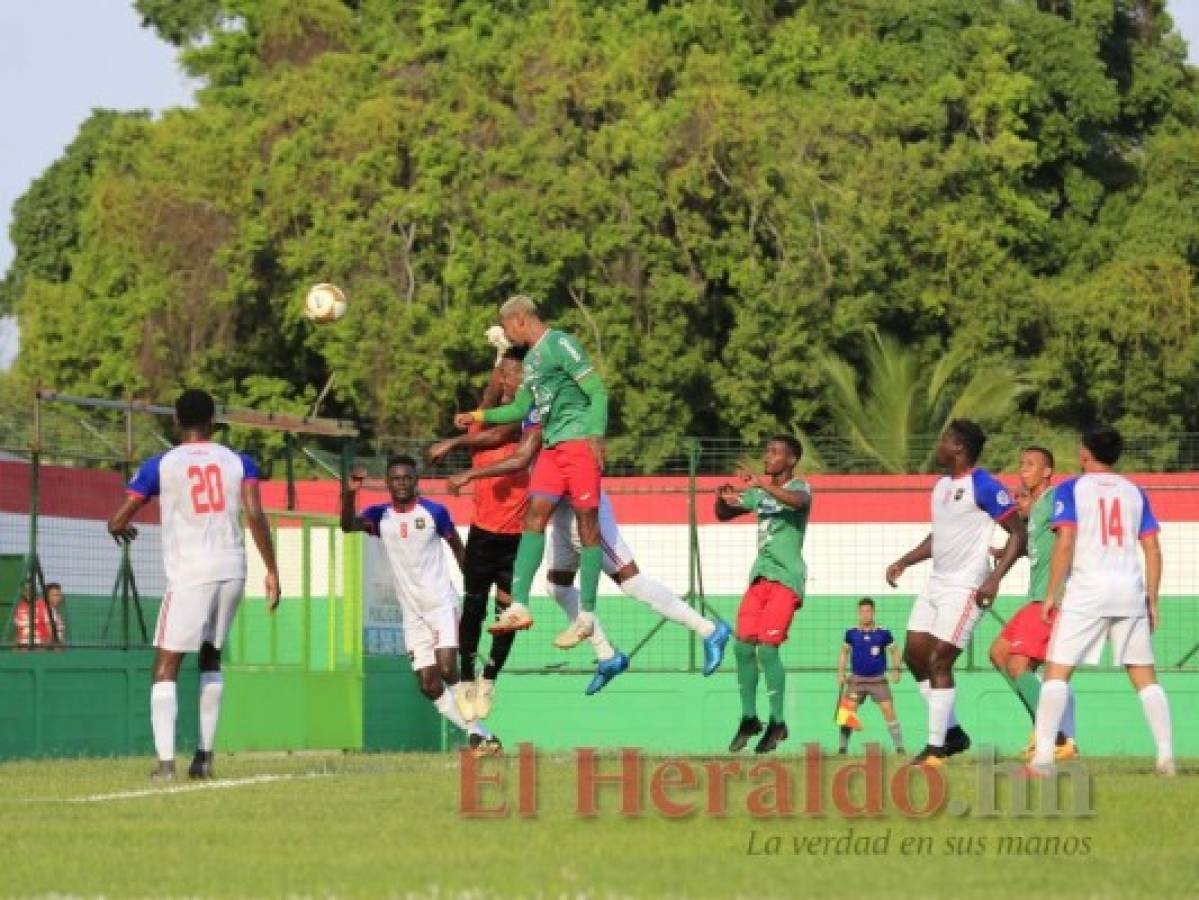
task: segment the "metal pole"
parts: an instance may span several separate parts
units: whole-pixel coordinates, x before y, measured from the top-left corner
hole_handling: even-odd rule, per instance
[[[296,508],[296,494],[294,460],[294,435],[290,432],[285,432],[284,439],[285,466],[287,486],[287,508],[290,512]]]
[[[33,417],[33,432],[30,453],[30,490],[28,551],[26,563],[25,582],[27,596],[26,600],[28,609],[28,648],[33,649],[36,645],[37,615],[37,572],[39,568],[37,548],[38,524],[38,514],[40,498],[40,460],[41,442],[40,397],[35,394]],[[37,692],[35,688],[34,701],[36,718]]]
[[[700,447],[698,439],[689,440],[688,457],[688,503],[689,551],[690,562],[689,569],[688,592],[690,600],[700,600],[698,605],[701,611],[705,605],[702,596],[702,574],[700,570],[698,528],[697,497],[697,477],[700,455]],[[689,671],[696,671],[696,636],[692,633],[689,639]]]

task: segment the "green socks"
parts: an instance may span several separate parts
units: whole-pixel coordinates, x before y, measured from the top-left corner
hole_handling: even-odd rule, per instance
[[[772,721],[780,722],[784,720],[785,677],[785,671],[779,653],[779,647],[760,643],[757,650],[757,656],[761,663],[764,675],[770,707],[770,717]]]
[[[582,546],[579,556],[580,563],[580,601],[581,609],[586,612],[595,612],[599,580],[602,569],[602,547],[598,546]],[[521,548],[525,545],[522,537]],[[542,535],[542,544],[544,544],[544,535]]]
[[[544,532],[524,531],[521,536],[514,565],[511,595],[514,602],[528,605],[532,582],[543,558],[546,538]]]
[[[755,651],[756,645],[734,639],[734,652],[736,660],[737,677],[739,688],[743,718],[756,718],[756,694],[758,678],[758,665]]]
[[[1032,671],[1026,671],[1012,681],[1013,688],[1023,703],[1035,723],[1035,717],[1041,690],[1041,682]]]

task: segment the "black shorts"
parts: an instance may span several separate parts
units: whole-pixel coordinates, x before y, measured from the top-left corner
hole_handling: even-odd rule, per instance
[[[469,531],[465,548],[464,571],[464,593],[469,596],[489,596],[492,585],[506,592],[511,592],[514,565],[521,535],[494,533],[472,525]]]

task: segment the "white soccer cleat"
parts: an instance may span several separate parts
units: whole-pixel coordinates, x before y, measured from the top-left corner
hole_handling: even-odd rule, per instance
[[[534,622],[527,608],[519,603],[513,602],[505,609],[500,614],[494,623],[488,627],[489,634],[494,635],[509,633],[529,629]]]
[[[491,711],[496,682],[480,677],[474,687],[474,713],[479,720],[486,719]]]
[[[1166,777],[1175,777],[1177,773],[1175,761],[1172,757],[1167,759],[1159,760],[1156,764],[1155,770],[1158,775]]]
[[[571,649],[591,637],[594,632],[594,615],[588,612],[580,612],[576,618],[567,629],[560,633],[554,640],[554,646],[560,649]]]
[[[469,723],[477,718],[476,705],[476,692],[474,683],[459,683],[451,689],[458,709],[464,720]]]

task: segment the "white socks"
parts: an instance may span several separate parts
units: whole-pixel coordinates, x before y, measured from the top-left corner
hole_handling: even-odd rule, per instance
[[[956,692],[954,688],[942,689],[936,689],[930,688],[928,694],[929,713],[928,720],[929,733],[928,744],[934,747],[944,747],[946,734],[952,714],[954,701]]]
[[[220,671],[214,672],[201,672],[199,682],[199,749],[208,752],[213,751],[223,692],[223,677]]]
[[[615,654],[615,650],[607,639],[597,617],[592,613],[580,613],[580,593],[575,585],[561,585],[547,581],[551,594],[572,624],[581,616],[588,616],[586,620],[592,630],[590,641],[598,660],[602,661],[612,658]]]
[[[922,681],[917,682],[917,686],[925,700],[930,706],[930,731],[931,729],[931,695],[933,691],[930,681],[926,679]],[[947,689],[954,694],[949,708],[946,729],[957,727],[959,724],[956,714],[956,709],[954,705],[955,693],[955,688]],[[935,746],[939,746],[943,745],[943,739],[941,744]]]
[[[1143,688],[1138,694],[1148,724],[1156,744],[1158,764],[1173,759],[1172,730],[1168,700],[1163,688],[1156,683]]]
[[[623,581],[620,585],[622,591],[630,597],[646,604],[662,617],[686,627],[706,639],[715,631],[715,624],[704,617],[685,602],[666,586],[645,574],[639,574]]]
[[[153,683],[150,698],[151,722],[156,754],[160,761],[175,762],[175,731],[177,712],[177,702],[176,683],[168,681]]]
[[[1076,736],[1075,713],[1075,696],[1071,685],[1067,682],[1069,692],[1066,705],[1059,728],[1060,732],[1073,740]]]
[[[1032,764],[1035,768],[1043,769],[1052,768],[1057,735],[1061,727],[1062,718],[1071,695],[1070,686],[1065,680],[1051,679],[1043,682],[1035,719],[1035,748]]]
[[[459,711],[451,688],[446,687],[433,703],[441,715],[462,731],[467,731],[469,726]]]

